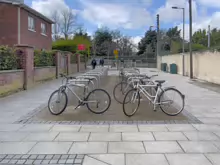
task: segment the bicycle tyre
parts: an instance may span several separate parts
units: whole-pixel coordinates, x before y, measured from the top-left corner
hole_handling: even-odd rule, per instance
[[[132,90],[134,88],[126,82],[123,81],[115,85],[114,89],[113,90],[113,96],[116,101],[121,104],[123,104],[123,97],[121,101],[120,99],[116,97],[116,92],[118,89],[119,91],[121,87],[122,89],[122,85],[125,84],[127,88],[128,85]],[[122,94],[124,95],[126,94],[123,94],[123,91]]]
[[[126,94],[124,98],[123,105],[123,112],[126,116],[131,117],[136,113],[139,107],[140,103],[140,93],[138,92],[137,91],[138,95],[138,104],[136,108],[133,112],[132,114],[128,114],[125,109],[125,104],[127,104],[126,99],[129,95],[130,92],[134,92],[138,90],[134,88],[130,90],[126,93]]]
[[[177,112],[178,113],[172,114],[168,112],[162,108],[161,103],[160,105],[160,109],[166,114],[170,116],[176,116],[182,112],[185,106],[185,102],[184,95],[178,90],[177,89],[168,87],[169,88],[164,89],[160,94],[158,100],[159,104],[161,101],[161,99],[163,95],[164,95],[166,91],[172,90],[176,92],[181,96],[182,100],[182,106],[183,104],[182,108]]]
[[[62,94],[64,94],[65,101],[64,106],[58,113],[55,112],[51,109],[50,104],[51,101],[53,96],[54,95],[60,91],[59,89],[57,90],[55,90],[50,96],[48,102],[48,108],[51,114],[56,115],[61,115],[59,114],[64,113],[62,112],[66,109],[68,101],[68,97],[65,91],[62,90]]]
[[[86,103],[87,108],[93,113],[97,114],[101,114],[107,111],[109,108],[111,104],[111,98],[107,91],[106,91],[103,89],[95,89],[91,91],[88,95],[86,99],[87,101],[91,95],[92,94],[95,92],[100,91],[98,92],[103,92],[103,95],[106,94],[108,98],[108,104],[106,108],[99,112],[92,110],[92,108],[88,105],[90,104]]]

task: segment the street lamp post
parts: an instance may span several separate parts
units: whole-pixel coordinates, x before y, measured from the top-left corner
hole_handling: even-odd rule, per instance
[[[178,7],[174,6],[174,7],[171,8],[174,9],[181,9],[183,12],[183,34],[182,49],[183,56],[182,59],[182,63],[183,67],[182,65],[183,73],[182,73],[184,77],[185,73],[185,55],[184,57],[185,49],[185,8]]]
[[[193,79],[193,64],[192,49],[192,0],[187,1],[189,2],[189,26],[190,24],[189,29],[189,36],[190,40],[189,44],[190,56],[190,79]]]

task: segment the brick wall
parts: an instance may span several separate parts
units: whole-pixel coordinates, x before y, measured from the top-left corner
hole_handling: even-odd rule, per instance
[[[34,67],[34,51],[33,47],[22,45],[16,45],[19,49],[21,60],[18,62],[22,64],[21,65],[23,69],[19,70],[4,71],[0,71],[0,96],[8,93],[23,89],[27,90],[35,85],[40,82],[43,81],[55,78],[56,76],[59,77],[59,73],[63,73],[61,72],[66,71],[69,66],[69,74],[73,74],[78,72],[77,68],[78,68],[77,63],[75,64],[70,64],[70,62],[61,52],[56,52],[56,66],[44,67]],[[78,71],[82,72],[86,69],[84,63],[80,63],[79,66],[80,70]]]
[[[4,94],[6,94],[10,92],[12,92],[23,89],[24,81],[24,70],[12,70],[8,71],[0,71],[0,96]]]
[[[56,67],[35,67],[34,72],[34,81],[35,83],[48,80],[53,79],[56,77]]]

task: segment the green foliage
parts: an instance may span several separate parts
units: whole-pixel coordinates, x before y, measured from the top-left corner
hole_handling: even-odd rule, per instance
[[[180,50],[182,53],[182,44],[180,42],[176,41],[171,41],[171,53],[173,54],[180,53]]]
[[[11,70],[16,69],[18,68],[17,61],[17,57],[15,53],[15,50],[7,46],[0,46],[0,70]]]
[[[207,34],[205,29],[203,30],[200,29],[194,33],[192,37],[192,41],[193,43],[202,45],[207,46],[208,40]]]
[[[177,26],[172,28],[171,29],[170,27],[166,33],[167,36],[171,39],[175,41],[178,40],[182,39],[181,38],[180,35],[181,31],[180,29],[179,31]]]
[[[206,29],[200,29],[198,30],[193,34],[192,38],[193,44],[200,44],[200,46],[196,46],[195,50],[201,49],[203,50],[205,46],[207,49],[208,43],[208,31],[207,33]],[[220,46],[220,30],[216,28],[215,28],[210,31],[210,46],[213,47]],[[201,46],[202,44],[203,46],[203,47]]]
[[[156,50],[157,34],[157,32],[156,31],[148,30],[145,34],[145,35],[138,44],[138,53],[136,54],[140,55],[146,52],[147,48],[153,51],[152,52],[153,54]]]
[[[198,51],[207,49],[207,47],[201,44],[192,44],[192,50],[194,51]]]
[[[75,52],[77,51],[77,47],[76,42],[75,44],[73,40],[58,40],[55,42],[53,42],[52,49],[56,50],[67,51],[71,52]]]
[[[36,67],[51,66],[55,66],[54,56],[54,52],[52,51],[45,51],[35,50],[34,53],[34,66]]]
[[[95,46],[96,52],[92,51],[94,52],[92,53],[96,53],[97,56],[104,56],[102,55],[106,56],[108,54],[108,50],[109,44],[113,42],[113,37],[117,37],[116,32],[114,35],[113,32],[106,27],[104,27],[102,28],[97,29],[97,31],[95,32],[93,41]]]

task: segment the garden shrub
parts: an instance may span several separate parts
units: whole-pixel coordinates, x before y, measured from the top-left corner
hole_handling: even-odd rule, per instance
[[[74,41],[70,40],[59,40],[55,42],[53,42],[52,48],[53,50],[68,51],[73,53],[76,52],[77,48],[77,45],[72,42]]]
[[[55,59],[55,53],[52,51],[45,51],[35,50],[34,53],[34,66],[37,67],[51,66],[55,66],[55,62],[54,57]]]
[[[13,70],[18,68],[17,61],[17,57],[15,53],[15,50],[14,49],[7,46],[0,46],[0,70]]]

